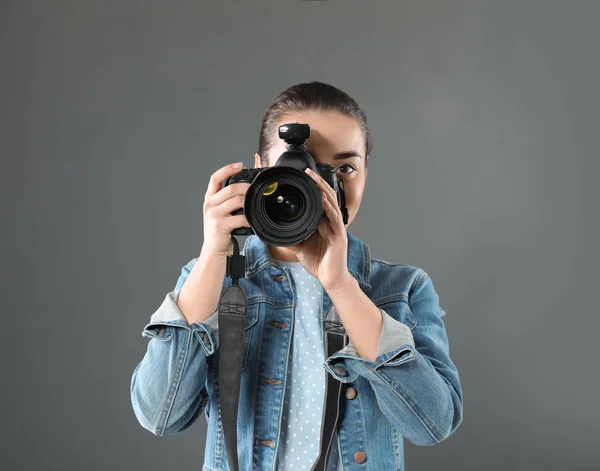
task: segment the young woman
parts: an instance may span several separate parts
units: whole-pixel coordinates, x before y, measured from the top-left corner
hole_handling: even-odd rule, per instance
[[[422,268],[372,259],[367,245],[346,229],[333,189],[315,173],[307,172],[321,190],[325,212],[316,232],[307,240],[294,246],[280,247],[267,245],[255,235],[248,237],[243,250],[246,260],[246,276],[239,281],[248,298],[242,378],[238,415],[238,453],[241,470],[310,470],[318,457],[326,379],[329,374],[342,383],[340,413],[326,470],[404,470],[403,437],[417,445],[433,445],[449,437],[462,421],[462,390],[457,370],[449,355],[449,345],[439,300],[430,277]],[[217,304],[222,290],[232,282],[225,275],[226,257],[232,253],[231,230],[249,225],[244,215],[230,215],[242,206],[249,183],[237,183],[221,188],[223,181],[243,168],[232,163],[211,175],[203,203],[204,241],[199,256],[185,265],[175,286],[141,333],[150,339],[146,353],[134,371],[131,383],[131,402],[140,425],[158,436],[186,431],[204,411],[208,425],[203,471],[229,470],[220,411],[220,397],[228,392],[219,389]],[[372,146],[366,116],[354,100],[340,89],[318,81],[292,86],[279,95],[267,111],[262,122],[254,167],[272,167],[287,146],[278,136],[279,125],[292,122],[308,123],[312,131],[306,149],[318,163],[329,163],[345,184],[349,227],[358,212],[367,178],[367,166]],[[338,322],[348,337],[348,345],[328,358],[323,346],[323,321]]]

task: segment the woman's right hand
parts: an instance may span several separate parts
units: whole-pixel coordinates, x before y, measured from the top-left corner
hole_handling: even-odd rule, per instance
[[[234,211],[243,207],[245,195],[251,183],[234,183],[222,188],[222,183],[229,177],[242,170],[243,164],[236,168],[234,163],[219,169],[211,175],[204,201],[203,210],[204,242],[201,250],[209,255],[227,256],[232,254],[233,248],[231,232],[238,227],[251,227],[244,214],[230,215]]]

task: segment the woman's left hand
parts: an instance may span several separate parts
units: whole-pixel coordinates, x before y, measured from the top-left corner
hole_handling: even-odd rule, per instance
[[[318,229],[313,235],[303,242],[289,247],[296,256],[298,260],[309,273],[320,281],[325,290],[331,290],[344,285],[352,276],[348,270],[347,261],[347,251],[348,243],[346,230],[340,208],[337,203],[337,196],[333,188],[318,175],[310,169],[306,169],[306,173],[310,175],[317,184],[322,194],[325,214],[318,225]]]

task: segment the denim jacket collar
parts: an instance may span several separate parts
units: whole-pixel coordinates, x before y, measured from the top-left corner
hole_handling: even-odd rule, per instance
[[[348,244],[348,252],[347,259],[348,269],[351,274],[360,284],[370,288],[369,280],[371,263],[371,258],[368,245],[361,240],[346,229]],[[243,252],[246,258],[246,278],[259,272],[267,266],[276,266],[271,256],[266,243],[253,234],[247,237],[244,247]]]

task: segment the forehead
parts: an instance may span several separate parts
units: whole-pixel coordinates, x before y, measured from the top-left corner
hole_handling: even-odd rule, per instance
[[[365,144],[364,135],[358,121],[354,118],[337,112],[329,111],[301,111],[287,114],[278,121],[275,131],[277,136],[277,144],[280,148],[285,149],[285,142],[278,137],[278,129],[280,125],[296,122],[309,124],[310,128],[310,136],[306,144],[309,149],[320,149],[324,152],[331,153],[342,151],[353,150],[363,154]]]

